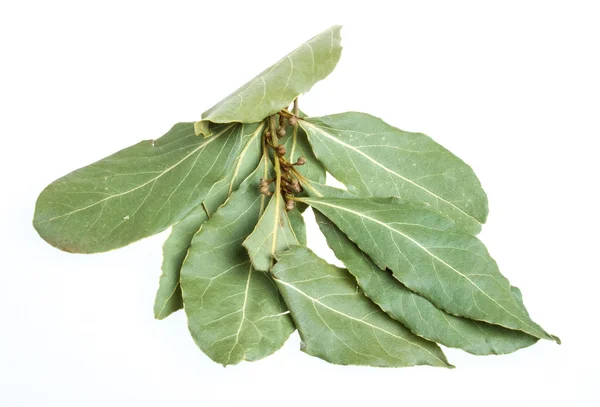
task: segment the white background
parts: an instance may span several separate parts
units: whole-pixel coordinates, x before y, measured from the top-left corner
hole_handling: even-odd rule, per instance
[[[0,407],[86,406],[349,405],[512,405],[597,405],[600,363],[598,354],[599,246],[598,139],[600,135],[600,15],[593,2],[417,2],[327,2],[323,0],[231,3],[219,2],[119,2],[3,1],[0,7],[0,163],[2,183],[0,205]],[[455,370],[428,368],[386,369],[334,366],[300,352],[296,333],[275,355],[261,361],[224,368],[204,356],[189,336],[182,311],[161,322],[153,319],[152,306],[160,272],[161,246],[168,232],[109,253],[88,256],[63,253],[42,242],[30,224],[37,194],[50,182],[68,172],[143,139],[158,138],[176,122],[198,120],[200,113],[302,42],[333,24],[343,24],[343,54],[336,71],[301,100],[301,108],[313,115],[355,110],[373,113],[402,129],[427,133],[473,166],[490,198],[490,217],[481,236],[511,282],[521,288],[532,318],[563,339],[562,347],[546,341],[508,356],[475,357],[456,350],[446,350]],[[310,224],[310,247],[333,262],[317,230]]]

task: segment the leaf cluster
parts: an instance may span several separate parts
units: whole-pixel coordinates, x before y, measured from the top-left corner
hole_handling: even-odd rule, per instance
[[[162,319],[184,308],[193,340],[211,359],[224,365],[264,358],[279,349],[294,330],[299,330],[303,351],[332,363],[395,367],[419,365],[451,367],[438,343],[477,355],[508,354],[544,339],[559,341],[530,318],[519,291],[503,275],[477,235],[488,214],[487,197],[472,169],[459,158],[424,134],[402,131],[373,116],[358,111],[311,118],[299,111],[298,96],[331,73],[341,56],[340,26],[334,26],[309,40],[205,112],[197,123],[178,123],[160,139],[141,142],[54,181],[38,196],[33,223],[42,238],[63,251],[90,254],[118,248],[173,227],[163,247],[162,273],[154,307],[155,318]],[[306,247],[306,229],[302,212],[309,205],[328,244],[345,269],[328,264]],[[327,172],[346,185],[345,191],[325,185]]]

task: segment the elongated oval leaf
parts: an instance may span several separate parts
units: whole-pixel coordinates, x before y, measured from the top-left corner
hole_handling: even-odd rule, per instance
[[[202,114],[202,120],[196,123],[196,134],[202,134],[207,136],[213,132],[209,127],[209,123],[222,123],[237,122],[248,123],[257,122],[289,105],[297,96],[310,90],[314,84],[328,76],[334,69],[341,55],[341,38],[340,34],[341,26],[333,26],[304,43],[267,69]]]
[[[299,198],[326,216],[366,253],[382,269],[389,268],[400,282],[429,300],[437,307],[451,314],[502,326],[514,330],[520,330],[538,338],[555,339],[529,318],[526,312],[514,298],[508,281],[499,271],[496,263],[479,240],[458,230],[451,221],[436,212],[410,202],[393,199],[386,203],[379,199]]]
[[[389,315],[407,327],[414,333],[422,337],[449,347],[460,348],[470,353],[479,355],[506,354],[534,344],[539,339],[525,333],[482,322],[455,316],[438,309],[431,302],[408,289],[388,272],[381,269],[326,217],[315,211],[317,222],[326,239],[329,246],[356,279],[366,295]]]
[[[243,245],[247,250],[254,266],[258,270],[267,271],[273,266],[275,253],[285,250],[291,246],[300,244],[293,230],[289,219],[284,207],[283,199],[279,190],[277,188],[272,198],[253,231],[244,241]]]
[[[293,246],[290,250],[277,254],[278,262],[272,270],[277,284],[291,312],[303,342],[302,350],[309,354],[323,359],[331,363],[391,367],[422,365],[450,367],[443,353],[436,344],[416,336],[398,322],[390,318],[358,290],[354,278],[345,270],[326,263],[307,248],[300,246]]]
[[[300,125],[305,129],[317,157],[331,174],[347,186],[351,192],[363,197],[374,196],[386,197],[391,196],[428,203],[435,209],[456,221],[459,227],[472,234],[478,233],[486,219],[488,210],[487,197],[471,168],[457,157],[424,134],[405,132],[389,125],[380,119],[364,113],[350,112],[323,117],[300,120]]]
[[[242,140],[245,144],[236,161],[233,171],[229,171],[226,176],[212,186],[206,195],[206,199],[183,219],[174,226],[168,238],[163,246],[163,261],[162,268],[163,272],[160,279],[154,306],[154,314],[156,319],[162,319],[174,312],[183,308],[183,303],[179,281],[180,277],[180,270],[193,237],[200,227],[208,218],[208,214],[213,213],[238,186],[257,166],[261,155],[261,137],[264,126],[264,122],[255,127],[239,124]]]
[[[178,123],[160,139],[141,142],[88,166],[75,171],[57,180],[44,189],[37,200],[33,224],[42,238],[59,249],[70,252],[85,253],[101,252],[121,247],[140,239],[160,232],[178,221],[202,202],[213,185],[230,170],[241,148],[240,126],[235,124],[222,125],[215,132],[214,137],[206,140],[194,136],[193,123]]]
[[[234,364],[244,360],[255,360],[266,357],[281,347],[295,328],[289,314],[271,278],[267,274],[255,271],[246,250],[240,244],[251,232],[266,204],[267,197],[259,193],[258,187],[259,179],[268,177],[268,160],[265,156],[259,167],[202,226],[194,238],[181,270],[181,285],[189,329],[196,343],[211,359],[224,365]]]

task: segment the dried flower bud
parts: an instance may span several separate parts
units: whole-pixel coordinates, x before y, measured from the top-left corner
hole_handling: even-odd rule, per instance
[[[289,119],[289,125],[291,126],[295,126],[298,122],[298,120],[296,116],[291,116]]]
[[[301,156],[302,157],[299,157],[296,163],[296,165],[300,165],[299,166],[306,164],[307,161],[305,157]]]
[[[261,185],[260,190],[261,194],[268,195],[269,195],[270,191],[268,185]]]
[[[284,127],[279,127],[277,130],[277,137],[281,139],[282,138],[286,135],[286,131]]]
[[[286,203],[286,211],[292,211],[295,207],[295,201],[291,200],[287,200]]]
[[[284,145],[278,145],[277,148],[277,154],[280,156],[284,156],[286,153],[286,149]]]
[[[301,188],[299,183],[297,179],[295,179],[291,181],[290,187],[292,191],[297,192],[301,192]]]
[[[271,134],[270,131],[265,131],[264,135],[267,140],[269,140],[271,138]]]

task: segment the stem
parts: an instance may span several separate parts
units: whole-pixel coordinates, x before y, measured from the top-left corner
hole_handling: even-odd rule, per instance
[[[290,160],[294,160],[294,155],[296,144],[299,124],[297,121],[293,128],[292,139],[292,148],[290,152],[289,151],[289,156]],[[295,98],[293,104],[293,115],[297,117],[299,113],[298,100],[298,98]]]
[[[275,150],[273,156],[276,183],[275,184],[275,189],[274,194],[280,194],[281,182],[281,178],[280,159]],[[278,139],[276,133],[276,119],[275,115],[269,116],[269,124],[271,135],[271,141],[272,145],[276,148],[279,144]]]

